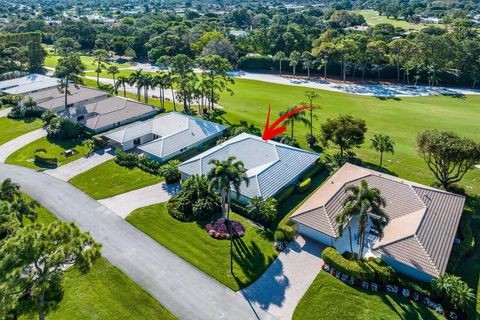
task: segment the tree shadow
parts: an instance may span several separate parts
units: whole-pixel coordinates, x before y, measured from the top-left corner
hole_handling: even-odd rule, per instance
[[[384,101],[388,100],[401,101],[402,99],[396,96],[373,96],[377,99]]]
[[[272,258],[266,258],[262,251],[259,247],[255,242],[251,241],[249,246],[246,245],[242,238],[238,238],[233,240],[233,259],[237,267],[240,268],[245,275],[248,280],[248,284],[235,276],[235,271],[233,275],[238,285],[242,288],[258,279],[263,273],[265,269],[265,265],[269,265],[273,260]]]
[[[394,176],[398,176],[396,173],[396,172],[390,170],[384,167],[385,166],[380,167],[378,164],[370,162],[362,161],[361,163],[364,167],[387,174]]]

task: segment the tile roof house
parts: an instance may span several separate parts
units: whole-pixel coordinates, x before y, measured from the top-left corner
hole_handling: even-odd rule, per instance
[[[36,92],[29,93],[26,97],[30,97],[37,102],[38,107],[44,110],[49,110],[56,113],[64,110],[65,106],[64,93],[60,92],[56,86],[52,88]],[[80,107],[86,104],[108,98],[108,92],[81,86],[77,88],[72,85],[69,88],[70,93],[67,98],[68,107]]]
[[[59,111],[57,114],[69,118],[71,121],[80,123],[88,130],[95,133],[103,132],[109,130],[140,120],[155,116],[158,110],[153,106],[128,99],[121,97],[110,97],[105,99],[86,104],[82,104]]]
[[[114,131],[104,134],[114,146],[126,151],[137,147],[144,155],[161,162],[166,161],[191,149],[196,148],[222,135],[226,127],[222,125],[184,114],[175,112],[170,112],[166,114],[146,121],[136,123]]]
[[[303,204],[290,217],[296,224],[299,233],[306,235],[327,245],[336,247],[340,252],[350,251],[350,247],[345,244],[346,231],[341,238],[337,232],[338,225],[334,218],[343,208],[343,203],[347,195],[345,191],[348,185],[359,185],[362,180],[367,180],[369,187],[379,188],[387,204],[384,209],[390,220],[384,229],[384,237],[367,237],[367,247],[374,256],[378,256],[398,271],[420,280],[428,281],[435,277],[441,276],[445,271],[464,206],[465,197],[436,189],[347,163],[334,174]],[[358,240],[358,235],[353,236]],[[357,230],[354,226],[351,230]]]
[[[43,75],[37,74],[30,74],[26,76],[8,80],[0,81],[0,92],[4,94],[9,94],[22,95],[40,91],[46,89],[51,88],[55,88],[58,84],[59,79]]]
[[[250,180],[248,186],[244,183],[241,184],[239,202],[246,203],[257,195],[265,199],[274,196],[286,186],[296,183],[304,172],[310,167],[319,159],[319,155],[315,153],[282,144],[271,140],[265,141],[259,137],[245,133],[243,133],[208,150],[201,154],[182,163],[179,168],[184,177],[199,174],[207,174],[212,167],[209,161],[213,159],[225,160],[232,155],[243,162]]]

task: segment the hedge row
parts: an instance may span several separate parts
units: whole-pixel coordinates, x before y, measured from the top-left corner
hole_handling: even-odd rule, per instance
[[[161,175],[161,164],[158,162],[149,158],[126,152],[117,149],[115,155],[115,162],[121,166],[131,169],[137,167],[143,171],[153,175]]]
[[[376,279],[376,274],[374,270],[366,263],[362,261],[349,260],[343,257],[335,248],[331,247],[326,247],[322,253],[322,258],[326,264],[343,273],[355,278],[367,281],[372,281]]]
[[[47,154],[45,150],[37,150],[34,155],[34,163],[38,165],[45,166],[49,166],[56,167],[58,162],[57,158],[55,157],[51,157]]]

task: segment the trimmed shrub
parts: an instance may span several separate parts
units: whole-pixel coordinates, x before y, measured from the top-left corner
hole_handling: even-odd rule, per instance
[[[57,158],[55,157],[50,157],[47,153],[45,149],[40,149],[35,151],[34,158],[34,163],[41,166],[56,167],[58,162]]]
[[[49,110],[48,110],[44,112],[43,113],[41,116],[41,120],[47,125],[49,125],[53,119],[57,117],[57,116],[53,111]]]
[[[393,268],[388,265],[379,258],[375,259],[373,259],[368,261],[369,266],[373,269],[376,275],[376,278],[379,282],[387,284],[394,282],[396,278],[396,274]]]
[[[277,230],[276,232],[275,230],[274,237],[275,241],[281,242],[285,241],[285,235],[281,230]]]
[[[250,218],[249,215],[248,211],[245,206],[232,199],[231,203],[231,207],[232,211],[236,213],[245,217]]]
[[[295,192],[295,185],[289,185],[285,187],[284,187],[275,197],[279,203],[283,202]]]
[[[332,247],[327,247],[322,253],[322,258],[326,264],[335,269],[352,277],[362,280],[371,281],[375,279],[375,273],[371,270],[367,264],[362,261],[349,260],[340,255],[336,249]]]
[[[298,193],[304,193],[309,190],[309,189],[311,185],[311,178],[307,178],[296,185],[296,189]]]
[[[408,277],[402,274],[396,274],[396,281],[399,286],[402,286],[407,288],[412,291],[415,291],[422,295],[427,297],[431,297],[430,284],[426,283],[424,283],[411,279]]]
[[[121,151],[122,150],[117,149],[115,153],[115,156],[114,161],[121,166],[131,169],[135,168],[137,165],[139,161],[139,156],[135,154]]]
[[[161,167],[162,165],[158,162],[147,157],[143,156],[137,156],[137,160],[136,164],[138,168],[145,172],[149,173],[153,175],[161,175]]]
[[[324,164],[320,162],[316,162],[316,163],[305,171],[302,176],[301,180],[305,180],[308,178],[312,178],[322,171],[324,168]]]
[[[8,113],[7,117],[13,119],[21,119],[25,117],[25,113],[23,108],[15,106],[16,107],[13,107],[11,111]],[[7,105],[6,107],[11,107]]]
[[[294,228],[291,226],[285,225],[277,228],[277,231],[281,231],[284,234],[285,238],[286,241],[290,242],[294,240],[296,232]]]
[[[181,203],[182,199],[181,199],[177,196],[173,196],[168,200],[167,205],[167,210],[170,215],[177,220],[182,221],[190,221],[191,217],[183,211],[182,212]]]
[[[100,150],[105,148],[107,144],[107,142],[106,138],[100,137],[95,137],[93,138],[94,146],[94,150]]]

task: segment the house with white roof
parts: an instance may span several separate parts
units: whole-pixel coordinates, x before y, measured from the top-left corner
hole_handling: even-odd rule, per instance
[[[0,81],[0,92],[4,94],[23,95],[40,91],[51,88],[57,87],[59,79],[43,75],[37,74],[30,74],[26,76],[8,80]]]
[[[352,185],[359,186],[362,180],[366,181],[369,187],[377,188],[386,201],[385,212],[390,219],[384,228],[382,237],[370,221],[366,229],[366,246],[365,257],[379,257],[397,271],[422,281],[429,281],[444,274],[445,272],[463,210],[465,197],[426,186],[386,174],[347,163],[334,174],[293,213],[290,218],[295,224],[298,232],[325,245],[334,247],[341,253],[350,250],[349,231],[339,235],[338,224],[335,218],[343,209],[343,205],[348,193],[345,188]],[[357,252],[360,237],[357,226],[357,219],[353,218],[350,223],[353,241],[353,250]],[[376,219],[372,214],[371,219]]]
[[[223,125],[180,113],[175,112],[171,112],[146,121],[136,123],[108,133],[104,136],[110,140],[113,146],[122,150],[127,151],[136,148],[142,152],[146,156],[160,162],[166,161],[187,151],[198,147],[222,135],[227,128]]]
[[[254,197],[259,196],[265,199],[272,197],[279,193],[282,189],[297,182],[305,171],[315,164],[321,155],[312,152],[290,146],[270,140],[266,141],[259,137],[245,133],[242,133],[186,161],[179,165],[179,169],[182,173],[183,178],[194,175],[206,175],[213,166],[210,161],[214,159],[221,160],[225,160],[232,156],[243,162],[247,171],[246,173],[249,178],[249,184],[242,183],[238,200],[243,203],[247,203]]]

